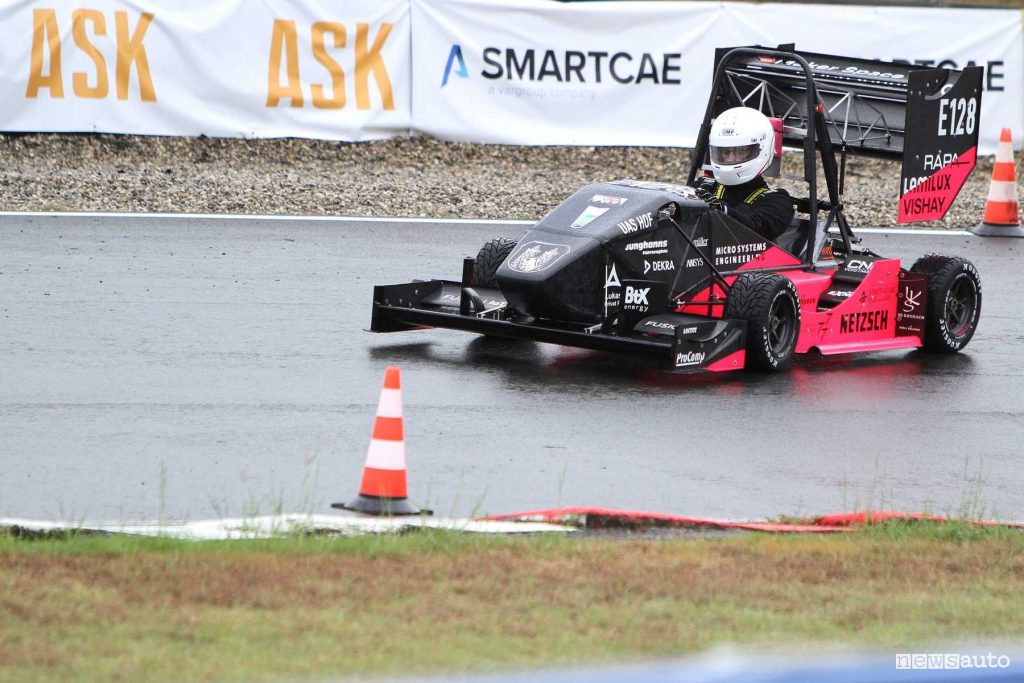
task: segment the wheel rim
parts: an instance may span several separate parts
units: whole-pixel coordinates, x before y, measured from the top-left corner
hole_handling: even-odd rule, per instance
[[[782,357],[788,354],[795,331],[795,323],[796,313],[795,306],[790,298],[781,293],[773,302],[769,312],[767,327],[768,341],[773,353],[777,357]]]
[[[977,290],[975,282],[964,272],[955,279],[947,293],[945,305],[945,324],[950,333],[956,337],[961,337],[968,331],[973,320],[977,305]]]

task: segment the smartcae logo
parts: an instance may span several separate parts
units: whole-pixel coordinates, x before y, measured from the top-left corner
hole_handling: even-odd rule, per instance
[[[479,74],[487,79],[525,82],[596,83],[611,81],[621,84],[681,85],[682,81],[680,76],[682,53],[649,53],[635,54],[627,52],[597,51],[586,52],[569,50],[500,48],[491,46],[484,48],[481,58],[486,66]],[[469,78],[461,44],[452,44],[442,78],[442,87],[446,86],[453,73],[460,78]]]
[[[449,80],[453,67],[457,62],[457,67],[455,71],[455,75],[461,78],[468,78],[468,71],[463,56],[460,44],[453,44],[451,48],[444,72],[442,83],[442,88],[446,86]]]

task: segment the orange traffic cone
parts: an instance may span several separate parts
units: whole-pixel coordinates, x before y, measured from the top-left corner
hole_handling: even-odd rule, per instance
[[[407,501],[407,487],[400,379],[399,367],[389,366],[386,371],[358,497],[347,504],[335,503],[331,507],[351,510],[373,515],[401,515],[432,514],[429,510],[419,510]]]
[[[1024,237],[1024,232],[1020,225],[1019,210],[1016,187],[1016,173],[1014,162],[1011,128],[1002,128],[996,154],[991,183],[982,222],[971,231],[975,234],[985,236],[997,236]]]

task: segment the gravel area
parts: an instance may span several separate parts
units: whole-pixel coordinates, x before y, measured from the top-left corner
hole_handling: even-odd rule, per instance
[[[422,135],[355,144],[299,139],[264,139],[256,140],[98,135],[0,135],[0,209],[10,211],[177,212],[514,219],[536,220],[582,184],[621,178],[684,182],[689,163],[689,150],[674,148],[576,147],[524,147],[442,142]],[[847,170],[846,214],[854,226],[895,226],[900,167],[897,162],[851,158]],[[915,226],[963,230],[978,223],[983,213],[993,159],[983,158],[945,220]],[[784,173],[799,173],[800,154],[786,152]],[[778,185],[806,196],[806,185],[781,180]],[[1024,178],[1018,159],[1018,197]]]

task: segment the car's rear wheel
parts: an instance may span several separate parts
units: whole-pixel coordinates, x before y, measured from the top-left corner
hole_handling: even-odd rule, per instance
[[[749,369],[775,372],[789,363],[793,357],[800,326],[800,310],[798,293],[792,281],[781,275],[773,273],[748,273],[739,276],[734,282],[729,292],[723,316],[728,319],[742,319],[747,321],[746,356],[745,366]]]
[[[496,272],[500,266],[508,257],[517,244],[515,240],[499,237],[488,241],[479,251],[476,258],[474,268],[474,280],[477,286],[497,288]]]
[[[926,311],[924,348],[929,351],[944,353],[955,353],[965,347],[974,334],[980,315],[982,299],[980,276],[971,262],[966,259],[935,254],[929,254],[917,260],[911,268],[912,272],[925,274],[928,278],[928,299]]]

